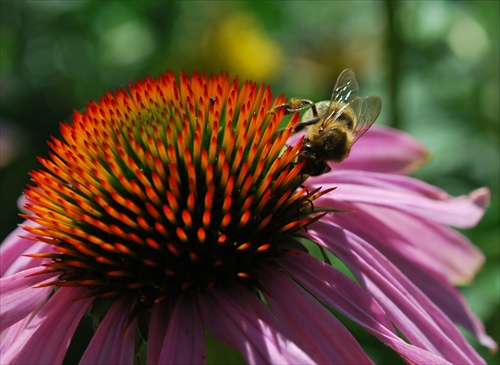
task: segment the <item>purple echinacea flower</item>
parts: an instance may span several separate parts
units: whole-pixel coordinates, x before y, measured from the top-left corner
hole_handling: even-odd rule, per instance
[[[282,364],[331,363],[367,364],[372,362],[355,338],[329,310],[343,314],[394,350],[408,363],[485,363],[457,329],[458,324],[476,336],[481,344],[496,350],[496,345],[453,285],[470,281],[485,258],[466,238],[449,227],[473,227],[482,216],[490,198],[488,189],[479,189],[466,196],[452,197],[441,190],[406,175],[426,160],[426,149],[405,134],[385,127],[372,127],[356,144],[349,158],[317,178],[301,174],[301,165],[294,162],[303,140],[290,143],[291,127],[299,121],[297,113],[280,129],[284,111],[267,112],[284,101],[283,95],[273,100],[269,88],[248,82],[242,85],[226,76],[181,75],[178,82],[171,72],[154,80],[149,78],[88,104],[83,114],[75,112],[72,125],[61,124],[62,138],[49,141],[52,152],[48,158],[39,158],[43,168],[32,172],[33,185],[25,190],[26,222],[5,239],[0,248],[1,329],[0,362],[8,364],[61,364],[78,324],[85,314],[105,313],[93,318],[98,327],[80,363],[132,363],[142,347],[148,364],[205,363],[205,327],[217,339],[241,352],[249,364],[276,363]],[[349,275],[307,251],[312,242],[338,258],[351,271]]]

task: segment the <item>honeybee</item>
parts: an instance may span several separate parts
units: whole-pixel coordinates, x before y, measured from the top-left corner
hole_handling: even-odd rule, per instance
[[[381,111],[381,99],[376,96],[370,96],[363,98],[358,96],[359,88],[354,72],[347,68],[339,76],[334,86],[332,95],[330,100],[316,103],[306,99],[291,99],[288,104],[283,104],[275,107],[269,112],[273,114],[280,109],[285,109],[285,114],[290,114],[304,109],[308,109],[298,124],[294,126],[293,131],[295,133],[307,128],[307,132],[302,146],[297,155],[295,163],[300,163],[305,161],[301,173],[313,176],[318,176],[331,170],[326,161],[338,163],[347,158],[353,145],[373,124]]]

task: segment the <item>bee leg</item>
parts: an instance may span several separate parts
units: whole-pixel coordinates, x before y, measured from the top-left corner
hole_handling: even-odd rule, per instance
[[[317,117],[317,110],[314,102],[310,100],[304,99],[292,99],[289,104],[289,110],[292,112],[297,112],[306,108],[311,107],[313,114],[314,117]]]
[[[315,124],[320,121],[320,118],[316,116],[316,117],[306,121],[302,121],[296,124],[293,128],[293,133],[296,133],[302,130],[308,126],[311,125]]]
[[[282,104],[275,107],[271,109],[268,113],[270,114],[274,114],[281,109],[285,109],[285,116],[302,110],[309,107],[313,108],[313,115],[317,118],[317,112],[315,104],[311,101],[306,99],[291,99],[288,103]]]
[[[312,201],[308,196],[307,201],[311,207],[311,213],[315,212],[314,211],[314,206]],[[309,195],[309,191],[307,187],[303,185],[300,186],[301,188],[306,190],[306,195]]]
[[[281,104],[279,105],[274,107],[268,111],[268,114],[276,114],[279,110],[284,109],[285,109],[285,115],[288,115],[293,113],[295,111],[291,108],[290,104]]]
[[[313,203],[311,199],[307,198],[307,203],[310,205],[311,213],[314,212],[314,207]],[[299,208],[298,211],[299,221],[303,213],[301,208]],[[306,186],[301,185],[300,187],[304,189],[306,189],[306,194],[309,195],[309,192]],[[306,231],[308,230],[306,226],[301,227]]]
[[[313,103],[311,104],[310,105],[313,115],[314,118],[318,118],[318,114],[316,106],[317,105]]]
[[[302,130],[306,127],[316,123],[321,120],[318,116],[317,109],[315,103],[309,100],[305,99],[291,99],[289,103],[285,104],[281,104],[269,110],[268,113],[272,115],[282,109],[285,109],[285,115],[288,115],[309,107],[311,108],[313,114],[313,118],[307,121],[301,121],[291,129],[293,134]]]
[[[314,212],[314,208],[315,210],[313,202],[311,199],[307,199],[307,200],[310,205],[311,209],[311,213]]]

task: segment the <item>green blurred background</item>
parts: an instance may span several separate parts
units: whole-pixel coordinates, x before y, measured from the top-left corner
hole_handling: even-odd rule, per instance
[[[148,75],[155,76],[169,69],[175,70],[216,72],[227,70],[233,76],[271,84],[273,92],[319,100],[328,99],[335,79],[341,70],[348,67],[357,73],[362,95],[377,94],[384,99],[383,111],[377,122],[405,130],[423,142],[432,153],[432,160],[418,172],[417,176],[456,195],[465,194],[479,186],[488,186],[492,192],[492,203],[479,227],[465,232],[485,253],[488,261],[472,285],[463,290],[476,313],[485,321],[489,334],[499,341],[499,294],[500,290],[499,243],[499,136],[499,41],[500,7],[497,1],[176,1],[0,1],[0,70],[1,74],[0,147],[0,238],[4,237],[21,221],[15,201],[29,181],[28,171],[40,167],[36,155],[47,156],[46,140],[52,135],[58,136],[58,122],[70,121],[72,109],[82,109],[87,101],[98,98],[107,90],[115,89]],[[398,359],[353,325],[353,330],[370,355],[379,363],[392,363]],[[480,352],[490,364],[499,362],[499,356],[480,348]],[[232,362],[232,353],[221,357],[208,357],[214,362]]]

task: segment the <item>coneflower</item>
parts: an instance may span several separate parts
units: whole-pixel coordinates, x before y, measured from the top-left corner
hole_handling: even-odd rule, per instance
[[[26,222],[1,244],[1,363],[61,364],[76,328],[86,313],[92,315],[97,329],[80,363],[133,363],[145,348],[147,363],[205,363],[205,327],[222,342],[240,351],[248,363],[343,363],[372,363],[351,333],[330,313],[329,308],[356,322],[411,363],[484,363],[454,324],[458,323],[478,337],[482,345],[497,347],[452,284],[470,279],[484,260],[480,252],[449,226],[470,227],[481,218],[490,196],[485,188],[457,198],[406,175],[425,158],[425,150],[408,136],[386,128],[373,128],[356,144],[350,157],[327,174],[312,178],[301,173],[302,164],[295,162],[303,140],[290,138],[299,114],[285,120],[281,109],[272,115],[268,111],[285,102],[282,95],[274,100],[268,87],[250,82],[241,85],[227,76],[181,75],[178,83],[171,72],[154,79],[149,78],[88,104],[84,113],[74,112],[72,125],[61,124],[62,139],[52,138],[49,157],[39,159],[44,168],[30,173],[34,184],[25,190]],[[307,250],[312,243],[337,256],[353,274],[352,278]]]

